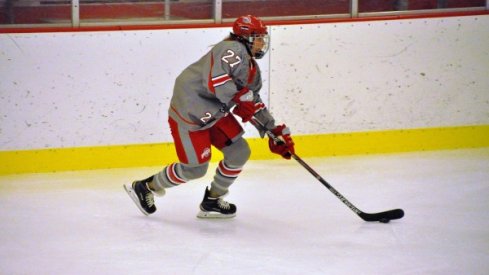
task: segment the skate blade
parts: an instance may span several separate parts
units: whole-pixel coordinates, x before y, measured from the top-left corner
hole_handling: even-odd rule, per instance
[[[144,208],[142,208],[139,202],[139,200],[137,196],[133,190],[131,185],[124,184],[123,186],[125,190],[129,196],[131,198],[138,208],[144,215],[149,216],[149,213],[144,210]]]
[[[197,215],[198,218],[205,219],[228,219],[232,218],[236,216],[236,213],[230,214],[223,214],[218,212],[214,212],[200,211]]]

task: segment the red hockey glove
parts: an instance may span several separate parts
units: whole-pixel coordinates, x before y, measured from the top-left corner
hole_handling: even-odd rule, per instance
[[[281,141],[277,143],[273,138],[269,138],[269,147],[272,152],[280,155],[286,159],[290,159],[293,153],[295,155],[294,147],[294,143],[291,137],[289,128],[284,125],[279,125],[270,131]]]
[[[260,102],[254,102],[254,96],[252,91],[245,87],[238,92],[233,98],[233,101],[238,105],[234,108],[233,113],[241,117],[243,122],[247,122],[251,120],[255,113],[256,113],[265,107],[264,103]]]

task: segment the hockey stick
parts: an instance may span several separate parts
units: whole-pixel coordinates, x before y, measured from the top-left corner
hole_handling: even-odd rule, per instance
[[[391,220],[403,218],[405,212],[401,209],[394,209],[382,212],[374,213],[366,213],[360,210],[349,201],[339,192],[331,185],[325,180],[313,169],[295,153],[291,153],[291,156],[308,171],[318,180],[330,191],[346,205],[361,218],[365,221],[370,222],[377,222],[387,223]],[[264,131],[271,138],[279,144],[284,142],[276,136],[259,121],[254,117],[253,117],[251,121],[255,126],[257,126]]]

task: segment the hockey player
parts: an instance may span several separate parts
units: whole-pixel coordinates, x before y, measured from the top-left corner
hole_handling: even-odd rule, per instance
[[[235,216],[236,206],[223,200],[223,196],[227,194],[230,186],[237,178],[250,155],[250,149],[246,141],[242,136],[244,131],[234,115],[239,116],[243,122],[248,122],[254,117],[284,142],[277,143],[270,139],[269,146],[271,151],[289,160],[294,150],[294,145],[288,129],[285,125],[277,125],[258,94],[262,86],[260,70],[255,60],[263,57],[269,48],[269,37],[266,27],[262,21],[254,16],[248,15],[236,19],[229,37],[218,43],[199,60],[185,69],[176,79],[169,109],[169,123],[179,162],[168,165],[160,172],[146,179],[133,182],[124,186],[127,192],[145,216],[155,212],[154,195],[165,195],[165,189],[183,184],[190,180],[202,177],[206,174],[211,156],[211,145],[222,151],[224,159],[219,162],[210,188],[206,188],[198,217],[203,218],[230,218]],[[265,136],[263,130],[259,129],[261,136]]]

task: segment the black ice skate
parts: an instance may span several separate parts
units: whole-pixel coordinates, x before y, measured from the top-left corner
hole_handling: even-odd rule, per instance
[[[200,211],[197,216],[199,218],[230,218],[235,217],[236,213],[236,206],[223,200],[222,197],[214,198],[210,196],[210,192],[207,187],[205,193],[202,203],[200,205]]]
[[[154,196],[151,190],[147,187],[147,183],[142,181],[134,181],[131,185],[127,184],[124,185],[124,188],[128,194],[135,203],[138,208],[140,209],[143,214],[148,215],[153,213],[156,211],[156,207],[154,203]]]

